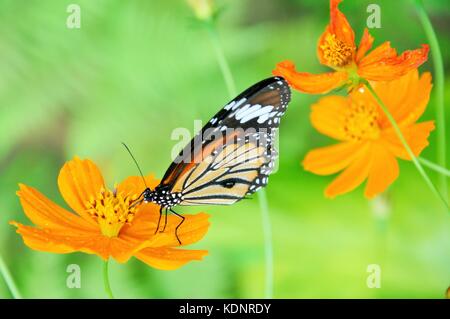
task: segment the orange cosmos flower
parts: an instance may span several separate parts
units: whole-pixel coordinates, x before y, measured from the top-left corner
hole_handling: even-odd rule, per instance
[[[352,87],[359,85],[361,78],[374,81],[387,81],[395,79],[418,67],[428,59],[429,46],[424,44],[420,49],[404,52],[400,55],[390,46],[390,42],[385,42],[367,54],[371,48],[374,40],[366,28],[364,32],[358,48],[355,43],[355,34],[344,14],[337,7],[342,0],[330,0],[330,22],[325,31],[320,37],[317,50],[318,57],[321,63],[334,69],[335,71],[318,75],[302,72],[297,72],[294,63],[288,60],[278,63],[272,74],[284,77],[294,89],[311,94],[325,93],[345,85]]]
[[[359,89],[352,91],[348,97],[336,96],[330,96],[320,99],[317,104],[312,106],[311,121],[313,125],[319,132],[340,141],[338,144],[313,150],[308,153],[303,162],[305,170],[321,175],[327,175],[343,171],[325,190],[325,196],[332,197],[345,193],[354,189],[367,179],[365,194],[366,198],[372,198],[383,191],[398,177],[399,171],[397,158],[411,160],[398,138],[389,121],[371,94],[364,86]],[[386,104],[399,126],[414,154],[418,156],[428,144],[427,138],[434,127],[433,121],[416,123],[425,110],[428,102],[432,85],[430,73],[425,73],[419,78],[418,70],[414,70],[404,76],[391,82],[376,82],[372,84],[376,92]]]
[[[10,223],[17,227],[17,231],[23,238],[25,244],[35,250],[56,253],[69,253],[77,251],[97,255],[106,260],[111,257],[119,262],[123,263],[133,256],[153,267],[164,270],[175,269],[193,260],[200,260],[208,251],[179,249],[179,244],[175,236],[174,231],[180,220],[175,216],[168,216],[168,222],[165,232],[154,234],[159,216],[159,206],[151,203],[134,206],[130,205],[142,192],[142,181],[140,177],[133,176],[126,179],[111,191],[106,188],[100,171],[92,161],[75,158],[64,165],[59,174],[58,183],[61,194],[67,203],[78,215],[72,213],[54,203],[34,188],[21,184],[17,194],[26,215],[37,227],[26,226],[14,221]],[[207,232],[209,225],[207,213],[201,213],[194,215],[185,215],[186,218],[178,233],[183,245],[194,243],[201,239]],[[148,186],[154,188],[159,182],[150,175],[145,178]]]

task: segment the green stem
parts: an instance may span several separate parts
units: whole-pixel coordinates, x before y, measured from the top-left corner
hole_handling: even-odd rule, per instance
[[[425,166],[445,176],[450,176],[450,170],[449,170],[434,163],[426,159],[419,157],[418,160]]]
[[[258,192],[257,196],[260,208],[263,227],[265,258],[265,298],[269,299],[273,298],[273,253],[271,224],[267,198],[264,188]],[[230,98],[234,98],[237,94],[235,83],[227,60],[224,53],[213,21],[212,21],[207,24],[208,32],[215,52],[217,61],[221,70],[222,75],[225,81]]]
[[[390,196],[389,189],[369,202],[371,207],[375,226],[374,259],[377,265],[378,263],[383,270],[386,265],[388,255],[386,253],[388,245],[388,233],[389,223],[391,212]],[[376,298],[382,298],[382,292],[378,289],[373,289],[375,299]]]
[[[437,189],[429,177],[426,173],[422,166],[408,144],[396,121],[390,112],[388,108],[381,99],[375,91],[369,81],[363,81],[377,102],[380,106],[390,122],[396,133],[399,139],[405,148],[408,154],[411,159],[428,186],[431,190],[443,203],[447,211],[450,212],[450,209],[446,200],[442,195]]]
[[[0,253],[0,272],[6,283],[6,284],[10,291],[14,299],[22,299],[22,297],[12,277],[6,264],[3,259],[2,255]]]
[[[265,267],[266,265],[265,274],[265,299],[273,299],[273,274],[274,270],[273,259],[272,231],[271,222],[269,212],[268,202],[266,193],[265,189],[261,189],[258,194],[258,198],[262,216],[263,230],[264,235],[265,257]]]
[[[207,29],[209,34],[212,45],[215,52],[216,58],[220,68],[222,74],[230,97],[233,98],[236,96],[236,88],[234,80],[228,63],[224,53],[220,42],[219,37],[215,28],[213,22],[210,22]]]
[[[110,299],[114,299],[114,297],[110,286],[109,277],[109,270],[108,272],[109,264],[109,259],[103,262],[103,270],[104,288],[107,295]]]
[[[422,0],[415,0],[416,10],[425,32],[431,47],[431,56],[433,60],[435,79],[434,78],[435,86],[436,103],[437,139],[437,162],[442,167],[446,167],[446,138],[445,117],[444,94],[444,81],[445,81],[443,60],[441,51],[437,36],[435,32],[432,24],[425,10]],[[446,197],[448,193],[447,184],[447,180],[445,175],[439,175],[440,183],[440,190]]]

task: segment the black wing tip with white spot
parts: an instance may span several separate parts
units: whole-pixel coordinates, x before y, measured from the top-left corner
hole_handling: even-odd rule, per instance
[[[290,88],[287,82],[283,77],[279,76],[274,76],[262,80],[256,83],[244,91],[236,97],[236,98],[232,100],[235,101],[239,100],[243,98],[247,98],[267,87],[273,86],[275,85],[281,88],[283,92],[281,94],[286,95],[287,99],[287,104],[290,100],[290,94],[291,96]]]
[[[209,124],[219,126],[223,124],[222,120],[228,119],[227,127],[258,128],[262,128],[266,127],[267,129],[276,128],[279,126],[281,116],[284,115],[291,98],[291,94],[289,86],[284,78],[278,76],[265,79],[255,84],[240,94],[234,99],[223,107],[223,108],[216,116],[212,118]]]

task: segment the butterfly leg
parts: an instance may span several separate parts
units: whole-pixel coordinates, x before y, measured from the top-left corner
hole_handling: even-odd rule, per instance
[[[180,223],[176,226],[175,230],[175,234],[178,241],[181,246],[182,244],[182,243],[178,236],[178,228],[182,225],[185,220],[185,217],[175,212],[174,210],[170,209],[171,212],[182,219]]]
[[[139,200],[135,200],[137,201],[133,202],[133,204],[129,207],[130,209],[138,205],[139,205],[144,202],[145,199],[141,199]]]
[[[155,235],[158,231],[160,227],[160,225],[162,214],[163,207],[160,207],[159,213],[160,213],[156,229],[155,228],[155,233],[154,233]]]
[[[168,216],[168,210],[166,207],[165,212],[165,219],[163,229],[159,232],[163,233],[165,230],[167,225],[168,219],[167,214]]]

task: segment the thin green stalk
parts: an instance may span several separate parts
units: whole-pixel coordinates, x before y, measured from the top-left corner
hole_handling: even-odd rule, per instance
[[[5,281],[7,286],[11,293],[14,299],[22,299],[22,297],[16,285],[6,264],[3,259],[2,255],[0,253],[0,272]]]
[[[264,189],[261,189],[257,195],[261,212],[262,223],[263,225],[265,260],[265,298],[269,299],[273,298],[273,252],[271,224],[267,198],[266,194]],[[209,22],[208,25],[208,31],[222,75],[225,81],[230,98],[234,98],[237,94],[235,83],[227,60],[225,55],[213,22]]]
[[[104,288],[107,295],[110,299],[114,299],[114,297],[110,286],[109,277],[109,270],[108,272],[109,264],[109,259],[103,262],[103,270]]]
[[[375,263],[379,265],[383,270],[386,265],[388,256],[386,252],[387,252],[388,242],[388,233],[391,213],[391,209],[390,196],[389,189],[383,193],[379,195],[371,201],[369,203],[373,214],[375,235],[373,256]],[[382,298],[382,292],[378,289],[373,289],[375,299],[376,298]]]
[[[208,26],[208,31],[213,48],[215,52],[216,58],[218,63],[226,85],[230,98],[234,98],[236,95],[236,88],[234,80],[228,63],[224,53],[220,42],[219,37],[212,21]]]
[[[262,214],[263,231],[264,235],[265,255],[265,267],[266,265],[265,274],[265,299],[273,299],[273,274],[274,270],[273,265],[273,255],[272,234],[272,230],[269,212],[268,200],[266,194],[265,189],[261,189],[258,194],[258,198],[260,207]]]
[[[431,56],[433,60],[434,70],[435,75],[434,80],[436,103],[437,141],[437,163],[442,167],[446,167],[446,136],[445,117],[444,94],[444,81],[445,81],[443,60],[441,51],[437,36],[435,32],[432,24],[425,10],[422,0],[415,0],[416,10],[425,32],[431,47]],[[448,194],[447,180],[445,175],[439,175],[440,189],[446,198]]]
[[[375,91],[372,86],[368,81],[363,81],[377,102],[380,106],[390,122],[396,133],[399,139],[405,148],[409,156],[413,162],[420,174],[423,178],[428,186],[431,190],[443,203],[447,211],[450,212],[450,209],[446,200],[442,195],[437,189],[412,151],[399,127],[394,118],[387,107]]]
[[[425,166],[445,176],[450,176],[450,170],[449,170],[434,163],[426,159],[419,157],[418,160]]]

